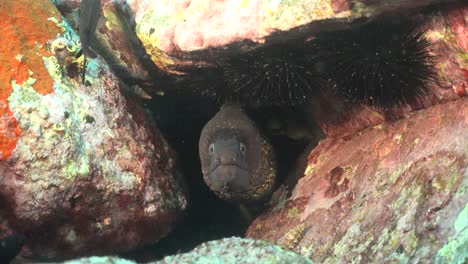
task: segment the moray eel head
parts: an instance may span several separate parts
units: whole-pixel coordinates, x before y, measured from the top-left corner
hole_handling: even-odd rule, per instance
[[[233,201],[244,202],[259,200],[266,197],[272,190],[276,176],[276,172],[274,156],[271,145],[261,134],[253,122],[239,106],[233,105],[224,105],[218,113],[207,123],[202,132],[199,144],[199,151],[204,180],[208,187],[222,199]]]
[[[217,138],[209,145],[208,152],[210,156],[210,167],[206,176],[211,188],[217,191],[228,191],[231,189],[236,192],[244,192],[249,189],[251,169],[249,168],[249,164],[247,160],[247,147],[242,141],[234,135],[228,135],[224,138]]]

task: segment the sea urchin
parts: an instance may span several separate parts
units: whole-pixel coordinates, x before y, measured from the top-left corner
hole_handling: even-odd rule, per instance
[[[436,72],[433,65],[435,57],[430,52],[431,43],[424,38],[423,33],[415,22],[395,19],[391,21],[385,19],[372,22],[355,29],[328,33],[317,39],[320,53],[316,58],[325,61],[324,74],[328,76],[329,80],[333,85],[333,90],[339,95],[344,97],[349,101],[384,107],[388,107],[408,102],[428,94],[428,84],[436,79]]]
[[[226,55],[216,61],[216,67],[200,70],[191,81],[198,86],[201,94],[215,97],[221,104],[227,102],[236,102],[241,104],[266,106],[293,105],[311,102],[310,97],[319,93],[326,96],[330,91],[352,102],[384,107],[396,106],[425,96],[429,93],[428,84],[436,80],[436,72],[433,64],[435,58],[430,51],[431,43],[424,38],[424,34],[413,20],[396,18],[376,20],[352,29],[322,33],[308,41],[304,38],[271,44],[233,55]]]
[[[324,85],[324,79],[319,75],[315,69],[315,58],[316,51],[307,46],[304,41],[290,41],[287,43],[277,43],[246,52],[240,55],[228,57],[223,59],[219,62],[223,70],[223,74],[226,81],[225,87],[220,90],[218,95],[225,101],[235,101],[257,105],[295,105],[307,102],[312,94]]]

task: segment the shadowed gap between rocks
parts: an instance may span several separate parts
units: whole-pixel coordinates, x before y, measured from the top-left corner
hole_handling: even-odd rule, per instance
[[[189,193],[189,208],[183,218],[169,235],[158,242],[121,255],[122,257],[139,261],[146,261],[159,259],[165,256],[187,251],[204,242],[231,236],[239,236],[243,237],[250,223],[242,214],[238,205],[226,202],[218,198],[208,188],[203,181],[198,154],[198,143],[200,134],[203,127],[216,113],[219,109],[219,104],[207,98],[168,93],[164,96],[156,96],[147,103],[147,107],[157,122],[159,128],[169,143],[176,151],[182,167],[182,171],[186,179]],[[296,160],[308,144],[309,140],[301,140],[297,141],[281,135],[269,135],[277,154],[279,175],[278,185],[283,182]],[[268,117],[280,110],[273,108],[266,108],[251,113],[251,117],[262,127],[268,123]],[[251,213],[255,216],[261,213],[267,207],[261,204],[251,207]],[[296,113],[298,109],[290,108],[291,113]]]

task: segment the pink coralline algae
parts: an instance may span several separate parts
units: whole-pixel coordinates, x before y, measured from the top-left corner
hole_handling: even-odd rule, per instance
[[[69,56],[56,49],[48,50],[48,45],[58,38],[71,45],[78,42],[75,34],[50,1],[3,1],[0,5],[0,12],[5,22],[0,28],[2,46],[5,50],[0,50],[1,69],[0,102],[0,234],[21,233],[27,238],[21,256],[60,259],[93,254],[114,254],[132,249],[139,245],[159,240],[171,230],[179,215],[188,205],[174,152],[168,145],[142,107],[131,98],[124,98],[120,92],[122,87],[100,58],[90,59],[88,63],[86,85],[82,85],[72,68],[65,69]],[[80,67],[80,58],[74,58],[74,65]]]

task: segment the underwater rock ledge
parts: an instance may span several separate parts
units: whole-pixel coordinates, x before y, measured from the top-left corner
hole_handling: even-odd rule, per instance
[[[253,222],[246,233],[248,237],[265,240],[287,248],[321,263],[355,262],[359,263],[408,262],[464,263],[468,258],[468,147],[468,97],[415,112],[405,119],[368,128],[355,135],[338,139],[329,138],[321,141],[309,154],[307,167],[302,177],[294,188],[290,197],[279,202]]]
[[[113,1],[101,0],[102,11],[98,20],[97,29],[94,37],[90,39],[90,45],[93,51],[97,53],[103,58],[114,73],[126,83],[132,85],[138,84],[141,87],[150,88],[151,92],[162,88],[161,83],[163,78],[167,77],[162,71],[158,69],[147,55],[145,49],[135,33],[136,24],[134,19],[133,12],[127,4],[123,1]],[[80,1],[58,0],[52,0],[56,7],[72,26],[75,29],[80,30]]]
[[[149,264],[191,263],[227,263],[258,264],[256,263],[269,264],[291,263],[300,264],[312,264],[312,261],[291,251],[285,250],[280,247],[264,241],[234,237],[211,241],[201,244],[189,252],[165,257],[164,260],[147,262]],[[93,257],[91,258],[86,258],[64,262],[64,264],[72,264],[99,263],[103,264],[110,263],[134,264],[136,262],[114,257]]]
[[[201,1],[197,0],[177,2],[171,1],[137,1],[128,3],[133,10],[137,27],[137,34],[154,60],[159,61],[161,56],[157,52],[172,55],[187,55],[190,51],[203,50],[209,47],[221,47],[236,42],[247,40],[258,43],[262,43],[268,40],[280,41],[308,31],[319,32],[323,30],[330,30],[347,27],[349,23],[362,19],[370,19],[393,12],[403,12],[439,3],[453,3],[459,0],[442,1],[438,0],[425,0],[399,1],[390,4],[385,0],[361,1],[339,0],[306,0],[284,1],[261,1],[257,0],[241,1],[234,0],[224,1]],[[287,32],[295,28],[293,32]]]
[[[131,249],[144,243],[157,241],[169,232],[179,215],[187,207],[187,199],[174,151],[169,146],[139,103],[121,94],[122,84],[109,70],[106,64],[98,58],[88,60],[86,85],[82,85],[81,74],[83,63],[73,52],[77,49],[78,38],[49,0],[33,1],[19,0],[0,2],[0,13],[4,22],[0,30],[0,61],[2,65],[0,74],[0,234],[21,233],[27,238],[21,256],[44,259],[62,259],[95,254],[113,254]]]

